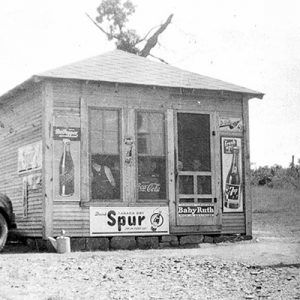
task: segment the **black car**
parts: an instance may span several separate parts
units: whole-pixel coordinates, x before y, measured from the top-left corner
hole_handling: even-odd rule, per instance
[[[11,201],[7,196],[1,193],[0,194],[0,251],[2,250],[5,245],[7,238],[9,229],[16,228],[15,220],[15,216],[13,212],[13,209]]]

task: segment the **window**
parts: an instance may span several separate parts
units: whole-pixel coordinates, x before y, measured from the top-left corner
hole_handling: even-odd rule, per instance
[[[164,114],[155,112],[137,112],[137,141],[138,163],[138,198],[142,200],[145,199],[166,199],[166,169],[165,146],[165,137]]]
[[[120,169],[119,124],[119,111],[106,109],[91,108],[89,111],[90,147],[90,151],[91,155],[90,164],[91,200],[99,200],[120,199]]]

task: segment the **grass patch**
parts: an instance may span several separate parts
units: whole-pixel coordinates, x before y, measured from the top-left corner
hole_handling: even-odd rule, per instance
[[[284,189],[274,189],[263,186],[252,186],[251,190],[252,200],[252,208],[253,212],[257,213],[278,212],[283,212],[300,213],[300,190]]]

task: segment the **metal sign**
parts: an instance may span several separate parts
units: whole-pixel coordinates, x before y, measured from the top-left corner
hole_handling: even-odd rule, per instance
[[[59,140],[68,139],[74,141],[80,141],[81,134],[80,129],[81,128],[75,127],[68,127],[54,126],[53,129],[53,139],[55,140]]]
[[[229,117],[231,118],[220,118],[219,125],[220,130],[223,131],[241,132],[243,129],[243,124],[242,119],[238,118],[233,118]]]
[[[134,235],[138,234],[147,235],[163,235],[169,233],[169,216],[168,207],[90,207],[90,236],[105,236],[109,235],[113,236],[122,235]]]
[[[181,217],[185,217],[206,216],[214,216],[214,205],[212,204],[201,204],[197,205],[179,205],[178,208],[178,216]]]
[[[38,142],[30,144],[27,145],[19,148],[18,151],[18,172],[21,173],[28,171],[33,171],[41,169],[42,165],[42,141],[38,141]]]

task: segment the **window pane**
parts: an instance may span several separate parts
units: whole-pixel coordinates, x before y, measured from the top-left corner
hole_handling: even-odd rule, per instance
[[[211,198],[200,198],[196,201],[199,203],[212,203],[213,201],[213,199]]]
[[[103,148],[104,153],[117,154],[118,152],[118,132],[114,132],[106,131],[104,133],[104,150]]]
[[[178,116],[178,158],[183,167],[182,171],[210,171],[211,169],[210,139],[210,119],[209,115],[203,114],[179,113]]]
[[[194,203],[195,202],[194,198],[181,198],[183,199],[179,199],[179,203]]]
[[[151,113],[151,118],[149,119],[150,123],[151,132],[162,133],[163,133],[163,129],[164,127],[162,125],[164,121],[164,117],[163,114],[157,113],[153,113],[152,115]]]
[[[138,193],[139,199],[166,199],[166,162],[165,155],[164,126],[164,115],[161,113],[153,113],[137,112],[137,141],[138,163]]]
[[[164,136],[161,134],[153,134],[151,137],[151,154],[157,156],[163,156],[164,154]]]
[[[194,183],[193,176],[186,176],[180,175],[179,178],[179,193],[182,194],[194,194]]]
[[[92,154],[98,153],[102,153],[103,151],[103,145],[102,132],[96,131],[91,131],[90,136],[90,150]]]
[[[90,122],[90,144],[91,160],[90,164],[91,200],[99,200],[120,199],[120,166],[119,143],[119,116],[118,111],[95,109],[91,109],[89,114]],[[94,126],[100,126],[95,128]]]
[[[102,130],[103,128],[103,122],[102,111],[98,110],[91,110],[90,113],[90,125],[93,130]]]
[[[118,112],[116,111],[106,111],[104,121],[105,119],[105,124],[104,126],[105,130],[116,131],[118,131]]]
[[[197,186],[198,194],[211,194],[211,176],[197,176]]]

